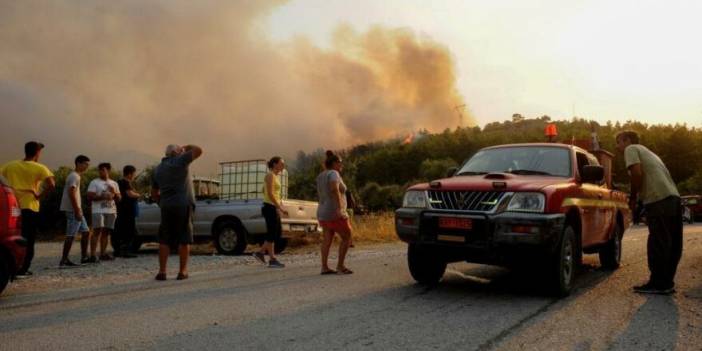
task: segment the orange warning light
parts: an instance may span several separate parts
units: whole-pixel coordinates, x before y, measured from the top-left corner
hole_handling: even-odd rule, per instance
[[[553,123],[551,123],[547,125],[545,129],[545,136],[549,137],[550,138],[554,137],[558,135],[556,125]]]

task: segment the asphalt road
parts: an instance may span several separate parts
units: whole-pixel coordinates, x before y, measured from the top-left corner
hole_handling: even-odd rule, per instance
[[[316,254],[281,255],[289,267],[279,270],[263,268],[248,257],[195,256],[190,280],[158,282],[152,280],[155,254],[146,252],[140,259],[102,263],[103,268],[85,267],[69,271],[53,268],[46,255],[39,258],[35,277],[12,284],[0,300],[0,350],[78,350],[111,349],[188,350],[337,350],[341,349],[398,350],[702,350],[702,225],[685,226],[685,248],[677,279],[677,293],[671,296],[649,296],[631,293],[631,287],[647,279],[645,244],[646,231],[639,226],[625,233],[623,266],[615,272],[600,271],[596,254],[586,256],[584,272],[578,277],[576,290],[571,296],[560,300],[550,297],[541,290],[539,280],[528,272],[517,273],[493,267],[461,263],[452,265],[439,287],[427,288],[415,285],[407,270],[403,243],[355,248],[347,263],[356,273],[348,276],[320,276]],[[39,252],[57,252],[58,244],[44,244]]]

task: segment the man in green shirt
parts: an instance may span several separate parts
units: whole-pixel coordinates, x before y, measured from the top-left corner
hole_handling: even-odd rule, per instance
[[[649,234],[647,245],[648,264],[650,272],[650,278],[648,282],[642,285],[634,287],[634,291],[639,293],[670,294],[674,292],[674,279],[678,264],[682,254],[682,234],[683,230],[681,200],[675,184],[668,170],[660,158],[654,153],[644,146],[639,144],[639,135],[633,131],[622,131],[616,135],[617,149],[624,154],[625,162],[631,178],[630,206],[633,210],[639,197],[645,206]]]

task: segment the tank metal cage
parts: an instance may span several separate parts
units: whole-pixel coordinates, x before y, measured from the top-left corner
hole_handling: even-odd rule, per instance
[[[227,200],[240,199],[238,200],[263,199],[264,178],[268,172],[266,161],[261,159],[236,161],[220,162],[221,171],[220,178],[220,199]],[[285,169],[280,175],[282,199],[287,199],[288,193],[288,174]]]

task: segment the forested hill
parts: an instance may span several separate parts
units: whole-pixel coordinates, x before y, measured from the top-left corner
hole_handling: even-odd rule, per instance
[[[616,153],[614,136],[621,130],[628,129],[637,131],[641,137],[641,143],[659,155],[668,167],[682,194],[702,194],[702,129],[690,127],[684,124],[668,125],[649,125],[633,121],[600,125],[595,122],[578,118],[568,121],[553,121],[547,116],[535,119],[526,119],[516,114],[510,121],[491,123],[482,128],[476,127],[460,128],[436,134],[421,131],[409,139],[396,139],[359,145],[339,151],[344,163],[343,178],[356,197],[371,210],[391,209],[399,206],[404,189],[411,184],[443,177],[449,167],[458,166],[482,147],[511,143],[546,141],[544,130],[548,123],[556,123],[558,131],[557,141],[567,143],[576,140],[590,139],[593,126],[597,133],[602,148],[615,153],[614,182],[625,190],[628,186],[628,180],[623,161],[623,156]],[[299,152],[290,179],[290,194],[291,198],[317,200],[315,179],[321,168],[325,151],[320,149],[311,153]]]

